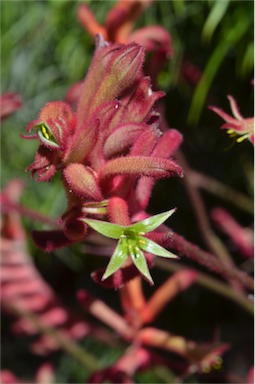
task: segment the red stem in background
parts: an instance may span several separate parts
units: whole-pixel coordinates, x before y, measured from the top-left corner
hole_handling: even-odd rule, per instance
[[[4,196],[2,194],[1,199],[1,209],[4,213],[15,212],[19,213],[20,215],[36,221],[44,223],[54,227],[59,227],[58,221],[55,219],[39,213],[33,210],[23,206],[21,204],[13,202],[9,200]]]
[[[239,270],[236,268],[230,268],[225,265],[221,260],[216,258],[215,256],[208,252],[203,250],[196,245],[188,241],[183,237],[176,233],[169,228],[166,232],[154,233],[149,236],[155,241],[156,240],[164,246],[169,247],[177,251],[180,256],[185,256],[193,260],[199,264],[216,273],[220,275],[226,279],[233,278],[237,279],[244,287],[252,291],[253,291],[254,287],[254,283],[253,278],[248,275],[244,272]]]
[[[148,301],[142,313],[142,319],[144,323],[151,323],[168,303],[176,296],[182,292],[187,289],[195,282],[197,278],[198,272],[192,270],[186,269],[175,273],[175,274],[166,280],[166,282],[161,285],[151,297]]]
[[[192,176],[189,166],[185,159],[184,155],[179,151],[176,156],[179,161],[184,169],[185,177],[183,181],[191,201],[192,205],[197,221],[198,226],[205,243],[210,251],[216,255],[226,266],[231,269],[235,269],[236,267],[230,255],[225,246],[220,239],[213,231],[210,224],[206,210],[205,206],[200,193],[198,189],[190,180]],[[228,276],[230,282],[237,291],[242,290],[242,288],[239,283],[235,278]]]

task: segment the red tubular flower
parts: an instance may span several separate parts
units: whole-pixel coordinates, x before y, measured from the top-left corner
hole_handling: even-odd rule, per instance
[[[212,213],[212,217],[215,222],[221,231],[229,237],[231,241],[244,257],[253,258],[254,254],[254,234],[251,228],[242,227],[235,219],[235,218],[224,209],[219,207],[213,209]]]
[[[168,31],[162,27],[157,25],[152,25],[133,31],[135,22],[146,10],[153,2],[153,0],[118,0],[108,14],[107,13],[104,25],[100,25],[96,20],[93,14],[87,5],[81,4],[78,6],[77,15],[78,20],[84,28],[90,35],[95,36],[99,33],[103,35],[105,39],[112,42],[125,43],[136,42],[145,48],[147,52],[153,53],[146,68],[145,72],[151,76],[153,85],[156,81],[156,76],[165,64],[167,59],[173,54],[172,40]]]
[[[184,60],[181,65],[180,74],[181,79],[185,80],[188,84],[195,86],[197,85],[201,78],[202,74],[199,68],[192,63],[192,62],[188,60]]]
[[[137,18],[144,12],[153,1],[154,0],[119,0],[109,12],[106,17],[105,25],[103,26],[98,23],[95,18],[94,15],[87,5],[82,3],[78,6],[77,13],[77,17],[82,26],[93,36],[96,36],[99,32],[106,39],[113,42],[127,43],[129,35]]]
[[[88,73],[83,82],[81,93],[75,113],[67,103],[56,101],[48,103],[43,107],[37,119],[31,122],[27,128],[27,133],[36,132],[27,138],[39,139],[40,145],[32,165],[27,168],[33,176],[38,175],[38,181],[49,181],[58,170],[61,174],[68,202],[68,211],[60,218],[61,229],[52,231],[35,231],[33,237],[38,246],[48,251],[82,240],[87,233],[87,225],[79,220],[89,215],[102,217],[109,214],[108,203],[114,204],[115,198],[121,197],[126,201],[131,218],[136,212],[138,202],[135,198],[135,190],[140,178],[145,177],[151,180],[146,196],[147,202],[155,180],[175,175],[182,176],[182,170],[176,162],[169,158],[181,142],[181,135],[172,130],[163,135],[159,128],[160,116],[155,109],[155,102],[165,94],[160,91],[152,92],[150,78],[142,76],[142,67],[144,60],[144,49],[135,43],[124,45],[106,43],[100,35],[97,39],[97,48]],[[144,203],[138,209],[145,208]]]
[[[209,106],[209,108],[216,113],[225,120],[226,123],[222,125],[221,129],[227,129],[227,133],[232,137],[237,137],[236,141],[239,143],[248,138],[250,142],[254,145],[254,117],[250,118],[245,118],[240,114],[239,109],[235,100],[230,94],[228,97],[230,104],[231,110],[234,117],[229,115],[222,110],[214,106]]]
[[[0,96],[0,117],[1,121],[10,115],[18,109],[22,107],[22,101],[20,95],[16,93],[10,92],[9,93],[5,93]]]

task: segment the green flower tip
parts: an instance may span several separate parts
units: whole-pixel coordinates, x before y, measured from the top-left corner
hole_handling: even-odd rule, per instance
[[[103,221],[91,219],[81,219],[96,231],[105,236],[114,239],[119,239],[117,246],[112,256],[104,274],[101,280],[105,280],[118,270],[125,263],[129,256],[130,256],[136,267],[146,279],[153,285],[153,281],[143,251],[148,252],[157,256],[169,258],[178,258],[178,256],[172,253],[153,241],[143,236],[146,235],[145,234],[154,230],[164,222],[174,213],[176,209],[173,209],[166,212],[153,216],[129,226],[123,226]]]

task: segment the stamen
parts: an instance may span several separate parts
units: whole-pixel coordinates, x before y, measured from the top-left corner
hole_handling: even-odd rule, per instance
[[[237,143],[241,143],[242,142],[249,137],[249,134],[245,134],[247,135],[244,135],[236,139]]]
[[[219,370],[221,368],[223,361],[223,360],[219,355],[216,359],[215,364],[214,362],[213,367],[215,370]]]
[[[49,140],[50,136],[45,125],[43,124],[41,127],[41,131],[44,137]]]

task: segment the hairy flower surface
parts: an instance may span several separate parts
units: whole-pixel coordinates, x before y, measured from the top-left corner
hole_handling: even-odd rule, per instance
[[[33,163],[26,169],[41,182],[50,181],[56,173],[60,171],[68,202],[68,210],[60,219],[61,229],[47,232],[35,231],[34,237],[37,244],[47,251],[84,239],[87,232],[87,223],[79,220],[88,216],[108,215],[108,201],[115,196],[125,199],[131,217],[139,210],[146,208],[153,185],[156,180],[174,175],[182,176],[182,169],[173,159],[169,158],[180,144],[183,137],[175,129],[162,133],[159,128],[160,116],[155,107],[156,101],[165,95],[162,91],[154,92],[151,88],[150,78],[143,75],[142,69],[145,53],[144,48],[134,42],[126,45],[116,43],[112,44],[104,41],[102,36],[97,36],[96,49],[90,68],[84,80],[75,112],[68,103],[61,101],[53,101],[46,104],[41,110],[37,119],[33,120],[27,127],[28,136],[22,137],[39,140],[40,144]],[[141,181],[146,177],[146,182]]]
[[[228,96],[233,117],[229,115],[222,110],[214,106],[210,106],[209,108],[216,113],[225,120],[226,124],[223,124],[221,128],[226,129],[228,134],[232,137],[235,137],[237,142],[240,143],[247,138],[254,145],[254,118],[244,118],[240,113],[236,101],[232,96]]]
[[[149,271],[143,251],[145,251],[158,256],[170,258],[178,258],[178,257],[145,236],[146,233],[154,230],[158,227],[174,213],[175,209],[172,210],[153,216],[129,226],[123,226],[98,220],[88,219],[83,219],[87,224],[102,235],[115,239],[119,239],[117,246],[114,252],[103,276],[102,280],[106,279],[118,270],[126,261],[130,255],[133,262],[142,275],[153,285],[153,281]]]

